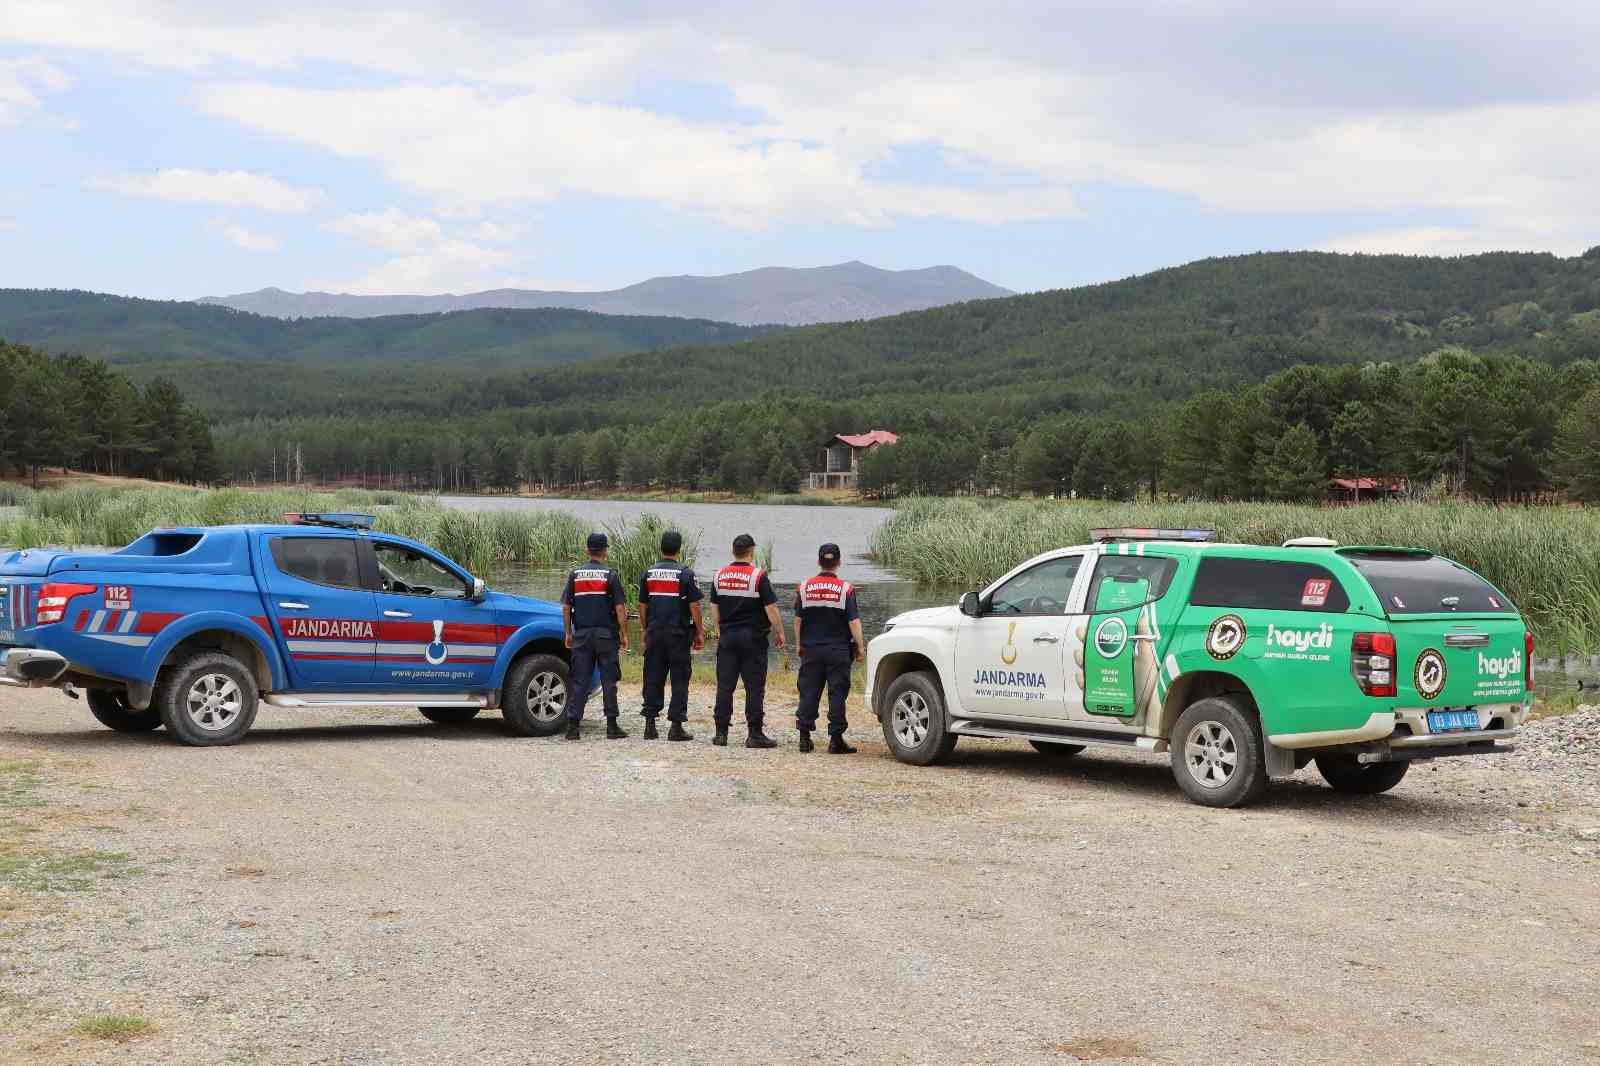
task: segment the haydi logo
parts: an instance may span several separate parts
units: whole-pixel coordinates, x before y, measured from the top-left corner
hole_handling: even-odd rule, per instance
[[[1330,624],[1324,624],[1313,630],[1281,629],[1269,622],[1266,637],[1266,643],[1269,648],[1276,647],[1302,653],[1312,650],[1321,650],[1332,649],[1334,630]]]
[[[1493,676],[1501,681],[1513,675],[1520,675],[1523,670],[1522,652],[1514,650],[1511,655],[1492,659],[1481,652],[1477,655],[1479,674]]]

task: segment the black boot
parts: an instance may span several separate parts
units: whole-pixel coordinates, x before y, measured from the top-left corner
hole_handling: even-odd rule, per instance
[[[606,739],[624,739],[630,735],[619,727],[616,717],[607,717],[606,734]]]
[[[799,734],[799,743],[798,748],[801,753],[811,753],[814,749],[814,745],[812,740],[810,731],[801,731]]]
[[[580,735],[580,723],[576,720],[569,719],[564,739],[568,741],[574,741],[579,739]]]
[[[728,731],[726,727],[718,726],[715,731],[712,741],[712,745],[725,747],[727,744]]]
[[[777,747],[777,743],[766,736],[760,727],[752,727],[749,732],[745,744],[745,748],[756,749],[769,749]]]
[[[829,745],[827,750],[829,754],[853,754],[857,752],[856,748],[846,743],[842,734],[830,735]]]
[[[671,722],[667,737],[668,741],[680,741],[678,742],[691,741],[694,739],[693,734],[688,733],[684,728],[682,722]]]
[[[645,720],[646,723],[643,735],[643,740],[654,740],[658,739],[658,732],[656,719],[653,716]]]

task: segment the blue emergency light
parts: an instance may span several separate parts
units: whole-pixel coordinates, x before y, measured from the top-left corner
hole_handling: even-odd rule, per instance
[[[1217,535],[1214,529],[1147,528],[1137,527],[1106,527],[1091,529],[1091,538],[1094,543],[1101,543],[1125,541],[1170,541],[1211,542],[1216,540]]]
[[[351,513],[286,513],[283,517],[287,523],[298,525],[311,525],[350,529],[370,530],[375,522],[375,516],[369,514]]]

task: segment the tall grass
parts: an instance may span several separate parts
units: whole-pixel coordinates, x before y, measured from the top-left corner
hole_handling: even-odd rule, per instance
[[[28,486],[15,483],[0,482],[0,506],[22,506],[34,494],[34,490]]]
[[[102,486],[81,486],[59,491],[34,493],[25,498],[20,518],[0,521],[0,544],[9,547],[77,546],[122,547],[153,528],[279,521],[285,512],[370,511],[376,515],[376,528],[428,543],[474,572],[485,573],[497,562],[525,563],[536,567],[551,567],[581,556],[584,526],[574,515],[552,511],[467,513],[443,507],[433,500],[389,492],[340,491],[335,493],[315,493],[291,489],[260,492],[232,489],[205,491],[173,487],[128,489]]]
[[[1084,501],[989,501],[916,499],[905,501],[873,537],[876,560],[918,580],[942,583],[985,584],[1025,558],[1053,548],[1088,542],[1090,528],[1108,526],[1200,527],[1216,529],[1221,540],[1273,545],[1295,536],[1328,536],[1344,544],[1391,544],[1423,547],[1473,568],[1504,590],[1534,623],[1542,654],[1600,652],[1600,511],[1570,508],[1501,507],[1467,502],[1374,504],[1333,509],[1279,504],[1120,504]]]

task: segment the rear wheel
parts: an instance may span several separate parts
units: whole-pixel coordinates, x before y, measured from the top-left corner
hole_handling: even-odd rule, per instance
[[[1085,746],[1067,743],[1030,740],[1030,745],[1041,754],[1055,758],[1063,759],[1073,757],[1085,750]]]
[[[1179,718],[1170,737],[1172,768],[1177,782],[1189,798],[1199,804],[1216,807],[1240,807],[1256,801],[1264,794],[1269,781],[1264,762],[1264,743],[1257,718],[1230,697],[1203,698],[1190,706]]]
[[[1358,762],[1354,755],[1346,753],[1318,754],[1313,758],[1320,774],[1333,789],[1345,794],[1373,795],[1385,792],[1393,788],[1405,777],[1410,765],[1408,761],[1400,761],[1366,765]]]
[[[223,652],[198,652],[165,668],[158,679],[153,703],[169,733],[184,744],[195,746],[213,746],[237,743],[250,729],[258,711],[258,690],[254,677],[238,660]]]
[[[570,672],[566,662],[551,654],[533,654],[518,660],[508,671],[504,684],[501,701],[503,717],[513,732],[527,736],[553,736],[565,727],[566,710],[571,692]]]
[[[931,673],[916,671],[902,674],[891,683],[885,697],[886,705],[882,718],[882,726],[886,744],[898,760],[915,765],[932,765],[945,760],[957,745],[958,735],[947,732],[944,701],[938,685]]]
[[[85,692],[86,703],[93,716],[103,725],[115,731],[132,733],[150,731],[159,727],[162,723],[160,712],[153,707],[142,711],[132,709],[127,703],[123,694],[101,689],[90,689]]]
[[[426,718],[433,722],[440,724],[462,724],[475,718],[479,712],[479,708],[471,707],[418,707],[419,712]]]

